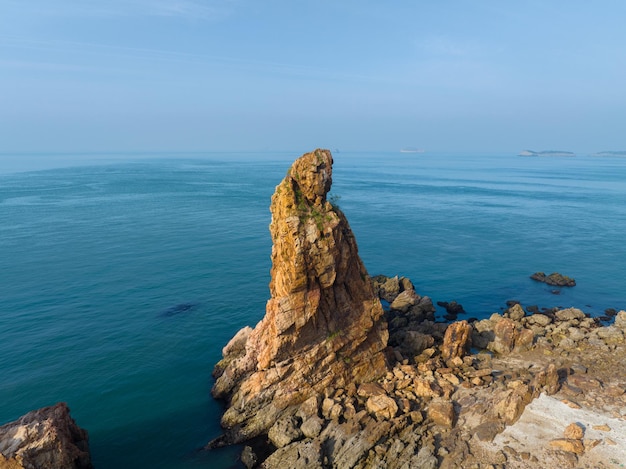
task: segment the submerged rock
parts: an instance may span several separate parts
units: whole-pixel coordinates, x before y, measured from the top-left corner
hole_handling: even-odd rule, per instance
[[[43,468],[52,469],[92,469],[90,457],[87,432],[76,425],[70,414],[69,409],[65,403],[59,403],[55,405],[30,412],[17,420],[0,427],[0,467],[5,468],[18,469],[22,468],[27,469]]]
[[[226,433],[212,445],[237,443],[268,432],[274,423],[310,397],[330,389],[344,387],[351,383],[372,381],[386,372],[387,362],[383,351],[387,345],[388,334],[381,304],[358,254],[355,238],[343,213],[326,199],[332,183],[332,156],[328,150],[317,150],[296,160],[272,197],[270,230],[273,243],[270,291],[271,297],[267,304],[265,316],[253,330],[246,329],[237,334],[224,351],[224,358],[215,368],[216,383],[211,391],[214,397],[226,400],[227,408],[221,422]]]

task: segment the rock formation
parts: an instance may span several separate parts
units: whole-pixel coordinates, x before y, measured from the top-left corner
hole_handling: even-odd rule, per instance
[[[331,184],[332,157],[328,151],[318,150],[297,159],[272,198],[272,277],[266,315],[255,328],[245,327],[223,349],[224,359],[215,367],[213,396],[226,400],[227,409],[222,419],[225,434],[207,447],[247,441],[240,460],[247,468],[390,468],[457,468],[600,467],[599,461],[626,459],[626,427],[623,422],[626,399],[626,311],[611,311],[609,327],[576,308],[538,309],[511,301],[503,314],[493,314],[487,319],[445,323],[435,322],[432,299],[418,294],[409,278],[377,276],[370,280],[358,256],[355,241],[343,213],[325,199]],[[538,423],[557,421],[557,432],[532,438]],[[611,423],[583,429],[567,424],[584,420],[590,415],[598,422]],[[564,406],[587,414],[570,414],[566,423],[561,420]],[[521,437],[510,436],[529,422],[534,426]],[[445,303],[457,314],[463,309],[456,303]],[[377,296],[389,309],[384,312]]]
[[[267,433],[276,422],[294,413],[297,405],[328,390],[374,380],[387,372],[387,363],[384,351],[387,345],[388,334],[381,304],[358,254],[355,238],[343,213],[326,199],[332,183],[332,156],[328,150],[317,150],[301,157],[293,164],[272,197],[270,230],[273,243],[270,294],[265,316],[254,329],[245,328],[238,332],[223,350],[224,358],[215,367],[216,382],[212,391],[214,397],[226,400],[227,408],[221,423],[226,433],[212,445],[237,443]]]
[[[554,286],[563,286],[572,287],[576,285],[576,283],[574,279],[556,272],[547,275],[543,272],[536,272],[530,276],[531,279],[548,284]]]
[[[15,469],[33,469],[37,468],[60,469],[89,469],[93,467],[90,460],[87,432],[77,426],[75,422],[71,417],[67,405],[63,403],[30,412],[19,419],[0,427],[0,468]]]

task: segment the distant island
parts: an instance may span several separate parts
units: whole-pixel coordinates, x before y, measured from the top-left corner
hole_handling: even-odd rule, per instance
[[[626,157],[626,151],[603,151],[592,154],[592,156],[599,157]]]
[[[531,156],[554,157],[572,157],[577,156],[573,152],[563,151],[538,151],[540,152],[529,150],[524,150],[517,155],[519,156]]]
[[[425,151],[426,150],[412,147],[405,147],[400,150],[401,153],[424,153]]]

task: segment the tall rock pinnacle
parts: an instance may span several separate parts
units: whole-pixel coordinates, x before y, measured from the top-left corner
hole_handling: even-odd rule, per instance
[[[332,183],[332,156],[328,150],[317,150],[296,160],[272,197],[270,230],[273,243],[270,291],[271,297],[267,304],[265,317],[252,329],[248,327],[239,331],[223,350],[224,358],[215,366],[214,375],[217,379],[212,391],[213,396],[227,401],[228,407],[222,419],[222,425],[226,432],[222,443],[236,443],[266,433],[279,416],[308,398],[325,390],[373,380],[386,372],[387,364],[383,351],[387,345],[388,333],[381,305],[359,256],[354,236],[343,213],[326,199]]]

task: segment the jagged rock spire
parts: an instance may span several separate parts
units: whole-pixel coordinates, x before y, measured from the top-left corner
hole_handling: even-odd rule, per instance
[[[224,443],[235,443],[265,433],[281,414],[313,395],[329,388],[337,388],[374,379],[385,373],[387,365],[383,351],[387,344],[388,334],[382,307],[358,254],[355,238],[343,213],[326,199],[332,184],[332,156],[328,150],[316,150],[296,160],[272,197],[270,230],[273,242],[270,291],[271,297],[267,304],[265,316],[254,329],[243,328],[224,349],[224,358],[216,367],[214,374],[217,379],[212,392],[215,397],[228,400],[228,408],[221,423],[226,430]]]

